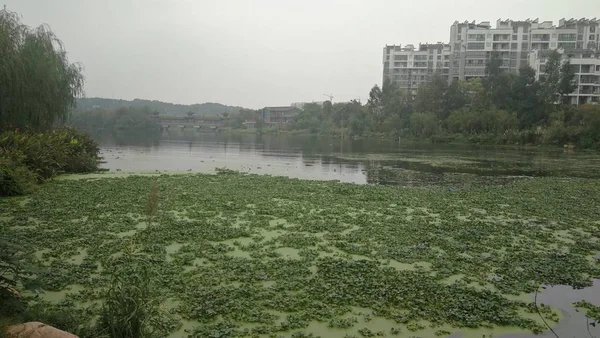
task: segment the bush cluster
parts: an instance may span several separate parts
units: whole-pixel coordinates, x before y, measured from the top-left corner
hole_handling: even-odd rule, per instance
[[[36,185],[54,177],[61,173],[79,173],[92,172],[98,170],[99,158],[99,145],[86,134],[71,128],[63,128],[48,132],[33,132],[14,130],[0,134],[0,196],[22,195],[31,192]]]

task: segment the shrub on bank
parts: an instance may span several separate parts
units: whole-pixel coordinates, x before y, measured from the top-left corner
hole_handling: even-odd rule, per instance
[[[92,172],[98,170],[99,158],[99,145],[86,134],[71,128],[66,128],[44,133],[21,132],[17,130],[6,132],[0,135],[0,196],[20,195],[30,192],[36,183],[40,183],[61,173],[77,173]]]
[[[7,154],[4,150],[0,149],[0,196],[23,195],[32,192],[37,182],[37,176],[19,161],[14,159],[23,156],[16,154]]]

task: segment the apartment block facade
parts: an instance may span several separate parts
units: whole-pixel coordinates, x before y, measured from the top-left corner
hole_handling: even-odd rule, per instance
[[[600,103],[600,51],[589,49],[578,49],[569,51],[560,49],[559,51],[562,55],[563,62],[569,61],[575,74],[575,80],[576,88],[574,92],[569,95],[571,104],[578,105],[592,103]],[[544,75],[545,71],[545,66],[549,54],[549,50],[536,50],[530,53],[529,65],[536,71],[536,76],[538,79]]]
[[[563,55],[563,59],[571,62],[576,74],[577,90],[571,96],[572,104],[594,103],[598,102],[599,86],[598,72],[600,49],[600,19],[560,19],[557,26],[551,21],[528,20],[520,21],[498,19],[494,28],[489,21],[478,22],[454,22],[450,28],[450,43],[419,44],[417,48],[410,44],[403,47],[399,45],[386,46],[383,50],[383,81],[388,80],[415,95],[419,86],[429,80],[433,74],[441,74],[450,81],[486,77],[486,62],[494,52],[502,59],[501,68],[508,72],[517,73],[520,68],[529,65],[535,70],[538,77],[543,75],[544,65],[549,51],[557,50]]]
[[[450,34],[451,59],[449,80],[458,79],[466,79],[485,76],[485,67],[486,61],[494,51],[503,59],[502,67],[507,71],[516,73],[519,68],[528,64],[530,53],[535,50],[553,50],[560,49],[568,51],[582,49],[599,51],[600,27],[600,20],[592,19],[561,19],[556,27],[551,21],[528,20],[522,21],[498,20],[494,29],[489,22],[472,23],[466,22],[456,22],[451,26]]]
[[[417,48],[410,44],[403,47],[399,45],[386,46],[383,50],[383,78],[384,82],[388,80],[392,82],[398,87],[414,94],[416,94],[419,85],[428,81],[435,74],[439,74],[445,77],[449,76],[451,51],[450,45],[442,43],[434,44],[419,44]]]

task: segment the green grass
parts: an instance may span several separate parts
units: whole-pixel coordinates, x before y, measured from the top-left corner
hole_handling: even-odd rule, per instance
[[[593,277],[600,278],[600,266],[593,256],[600,251],[600,180],[541,178],[511,182],[503,186],[479,186],[450,193],[447,188],[402,189],[382,186],[363,186],[221,172],[217,175],[129,176],[103,179],[59,180],[45,185],[27,198],[0,199],[0,229],[25,246],[24,260],[45,269],[38,275],[44,290],[59,291],[75,285],[81,286],[65,294],[62,306],[85,308],[92,315],[100,313],[102,299],[122,251],[133,244],[149,257],[152,279],[152,297],[199,338],[215,333],[215,337],[283,335],[337,337],[386,332],[398,329],[403,336],[465,331],[476,337],[488,333],[544,330],[526,294],[534,290],[533,284],[564,284],[580,287],[590,286]],[[155,183],[159,198],[158,212],[152,226],[146,226],[144,213],[148,192]],[[558,319],[556,310],[546,309],[547,320]]]

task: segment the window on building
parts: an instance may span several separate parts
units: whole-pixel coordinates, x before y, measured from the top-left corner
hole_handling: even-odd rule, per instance
[[[596,68],[596,72],[600,72],[600,65],[597,65]]]
[[[541,43],[537,44],[532,44],[532,49],[536,49],[545,50],[549,49],[549,44],[547,43]],[[555,48],[557,44],[553,43],[551,44],[552,48]]]
[[[576,35],[574,34],[558,34],[558,40],[561,41],[576,41]],[[580,40],[583,38],[582,35],[581,36]]]
[[[512,40],[518,40],[518,35],[514,34],[516,35],[512,35]]]
[[[577,36],[577,40],[583,40],[583,34],[581,34]],[[569,40],[567,41],[572,41],[570,40]]]
[[[485,34],[468,34],[468,40],[481,41],[485,41]]]
[[[527,42],[523,42],[521,45],[521,49],[524,50],[528,50],[528,44]]]
[[[522,40],[528,40],[528,35],[523,34],[525,35],[522,36]]]
[[[481,50],[485,49],[485,43],[481,42],[482,43],[476,42],[478,43],[468,43],[467,45],[467,49],[472,50]]]
[[[513,31],[514,33],[518,33],[518,26],[514,26],[516,27],[513,27]]]
[[[528,26],[524,26],[523,29],[523,33],[528,33]]]
[[[591,26],[590,27],[590,32],[593,33],[595,32],[595,28],[597,28],[593,25]]]
[[[589,40],[594,40],[595,39],[595,35],[590,35],[589,38]]]
[[[398,60],[405,61],[408,59],[407,55],[395,55],[394,58],[394,60]]]
[[[576,47],[576,43],[559,43],[558,46],[558,48],[567,49],[575,49]]]
[[[512,49],[516,50],[518,47],[518,43],[511,43],[511,49]]]
[[[441,55],[438,55],[437,57],[437,61],[441,61]]]
[[[433,55],[430,55],[429,58],[429,60],[433,60]]]

